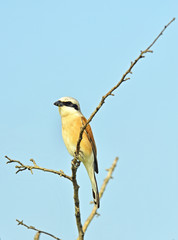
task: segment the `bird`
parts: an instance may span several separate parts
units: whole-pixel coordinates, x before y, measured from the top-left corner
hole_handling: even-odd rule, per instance
[[[69,154],[75,157],[76,149],[77,144],[82,126],[86,124],[87,120],[81,112],[80,105],[76,99],[72,97],[62,97],[53,104],[58,107],[59,113],[61,117],[62,129],[62,137]],[[90,125],[88,124],[83,133],[82,138],[80,145],[80,149],[78,158],[84,165],[88,174],[91,183],[94,203],[98,209],[100,206],[100,202],[98,188],[96,179],[95,172],[98,173],[97,150],[93,134]]]

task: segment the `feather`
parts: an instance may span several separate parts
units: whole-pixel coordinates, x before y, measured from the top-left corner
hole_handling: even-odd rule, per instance
[[[94,169],[96,173],[100,172],[98,170],[97,153],[97,151],[95,142],[91,128],[89,124],[88,124],[84,132],[85,132],[87,136],[89,141],[90,141],[92,148],[94,156]],[[82,125],[84,126],[86,124],[87,120],[83,115],[81,119],[82,121]]]

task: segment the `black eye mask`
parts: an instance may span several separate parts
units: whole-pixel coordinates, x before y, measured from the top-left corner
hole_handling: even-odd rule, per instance
[[[79,110],[79,106],[78,108],[77,104],[72,103],[71,101],[66,101],[68,102],[62,102],[62,105],[65,106],[72,107],[77,110]]]

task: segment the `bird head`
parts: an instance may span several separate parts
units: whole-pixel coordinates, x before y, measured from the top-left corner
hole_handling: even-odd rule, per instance
[[[79,102],[75,99],[71,97],[63,97],[61,98],[53,104],[56,106],[58,106],[60,115],[62,116],[70,114],[79,112],[80,113],[81,113],[80,108]]]

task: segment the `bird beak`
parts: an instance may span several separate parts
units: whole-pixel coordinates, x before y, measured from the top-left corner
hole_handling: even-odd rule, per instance
[[[54,105],[59,107],[63,106],[63,103],[59,100],[55,102]]]

